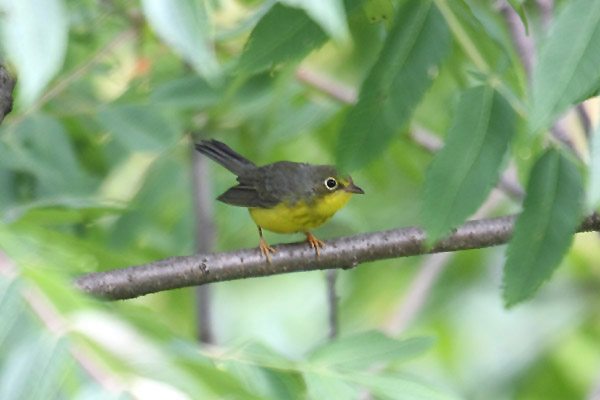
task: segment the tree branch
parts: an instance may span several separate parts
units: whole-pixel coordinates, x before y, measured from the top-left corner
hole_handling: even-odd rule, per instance
[[[127,299],[161,291],[210,283],[293,272],[330,269],[335,268],[352,268],[363,262],[425,254],[490,247],[506,243],[511,237],[516,216],[506,216],[467,222],[459,227],[450,237],[440,242],[428,252],[424,247],[425,233],[421,227],[411,227],[353,235],[329,240],[325,242],[327,247],[320,252],[320,258],[315,257],[314,250],[305,243],[282,244],[274,246],[277,252],[272,257],[272,264],[267,264],[256,248],[217,253],[206,253],[165,259],[142,265],[84,275],[75,280],[75,286],[86,292],[110,299]],[[595,214],[586,218],[577,231],[600,231],[600,216]]]
[[[10,75],[6,69],[0,64],[0,125],[3,121],[4,117],[12,111],[13,103],[13,98],[12,94],[15,86],[15,82]]]

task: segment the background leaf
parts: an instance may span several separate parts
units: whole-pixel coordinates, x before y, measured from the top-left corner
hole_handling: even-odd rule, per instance
[[[314,364],[345,369],[366,369],[376,364],[405,361],[420,355],[432,345],[432,340],[428,338],[416,338],[400,341],[390,338],[379,332],[370,331],[339,339],[315,349],[310,355],[309,359]]]
[[[504,269],[504,298],[509,306],[524,300],[534,294],[542,283],[549,278],[562,259],[569,248],[573,239],[573,234],[580,220],[583,198],[581,177],[578,169],[557,150],[551,148],[537,161],[530,175],[522,213],[517,220],[513,236],[507,248],[507,259]]]
[[[555,118],[569,106],[588,97],[598,89],[600,84],[600,21],[600,2],[593,0],[575,0],[567,6],[554,22],[547,39],[539,54],[534,77],[533,90],[533,108],[531,113],[530,128],[533,132],[541,131],[551,124]]]
[[[386,22],[386,27],[389,29],[393,24],[393,20],[395,16],[395,9],[393,3],[389,0],[367,0],[364,4],[364,9],[367,16],[368,20],[372,23],[378,22],[382,20]]]
[[[156,88],[150,95],[150,99],[153,105],[159,107],[165,107],[180,110],[203,110],[216,105],[221,98],[222,94],[222,89],[208,84],[206,80],[196,76],[188,76],[170,81]]]
[[[77,398],[85,386],[95,384],[75,361],[70,353],[71,343],[67,339],[47,330],[31,310],[31,289],[31,285],[23,285],[23,280],[9,277],[0,272],[0,313],[3,323],[0,329],[0,398],[21,399]],[[107,394],[97,386],[92,389],[96,395]],[[5,249],[7,243],[0,239]]]
[[[154,30],[173,50],[186,60],[197,72],[211,78],[216,78],[219,72],[219,67],[211,41],[211,25],[204,0],[172,0],[168,1],[156,0],[142,0],[143,12]]]
[[[238,64],[239,70],[249,73],[254,73],[288,61],[296,61],[304,57],[312,50],[323,45],[327,38],[326,34],[319,25],[309,18],[305,11],[277,3],[264,15],[253,30],[245,45]]]
[[[304,377],[306,382],[308,395],[310,399],[315,400],[324,399],[343,400],[359,397],[359,390],[355,387],[339,378],[330,376],[311,373],[306,373]]]
[[[371,161],[383,151],[397,132],[408,124],[413,110],[432,81],[434,72],[449,49],[450,42],[447,27],[438,10],[429,0],[419,2],[409,2],[399,10],[395,20],[394,28],[390,31],[378,60],[363,83],[360,92],[358,104],[350,110],[340,131],[336,153],[338,165],[343,169],[355,169]]]
[[[436,154],[430,166],[426,177],[422,209],[429,242],[433,243],[443,235],[462,222],[480,206],[496,183],[500,174],[502,165],[515,129],[515,114],[507,101],[492,88],[485,86],[478,86],[463,92],[451,127],[447,135],[444,148]]]
[[[471,65],[464,66],[470,71],[470,77],[477,82],[494,86],[497,91],[502,94],[511,105],[520,115],[524,115],[528,109],[522,99],[526,92],[527,86],[523,67],[515,48],[510,32],[506,32],[506,24],[488,2],[457,0],[452,1],[434,0],[450,29],[456,42],[469,61]]]
[[[14,64],[19,74],[18,85],[19,101],[22,106],[30,105],[39,95],[62,66],[67,48],[68,21],[63,4],[61,0],[0,0],[0,37],[2,41],[2,46],[8,57]]]
[[[387,372],[377,375],[353,375],[352,377],[356,382],[365,386],[376,395],[384,399],[397,400],[458,400],[460,397],[419,380],[410,377]]]
[[[347,42],[350,37],[345,15],[344,4],[342,0],[332,0],[328,1],[312,0],[282,0],[282,3],[294,7],[302,8],[331,38],[341,42]]]
[[[98,119],[106,128],[110,132],[114,135],[115,139],[131,150],[139,150],[144,151],[159,152],[164,150],[175,143],[179,138],[182,133],[174,124],[159,111],[150,107],[146,107],[135,105],[115,105],[100,109],[98,113]]]
[[[72,194],[80,194],[92,188],[92,182],[87,175],[82,171],[73,146],[68,134],[61,123],[57,119],[41,114],[34,114],[15,126],[12,139],[0,144],[0,163],[6,167],[32,174],[36,180],[36,189],[40,195],[45,196]]]
[[[297,61],[308,55],[311,51],[322,46],[327,41],[327,36],[323,28],[307,15],[304,10],[277,3],[263,16],[251,33],[245,45],[238,63],[238,70],[248,73],[253,73],[268,69],[283,63]],[[345,13],[350,15],[355,11],[362,0],[345,0]]]

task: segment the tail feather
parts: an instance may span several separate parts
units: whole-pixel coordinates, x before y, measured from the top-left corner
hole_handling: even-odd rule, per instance
[[[199,143],[195,143],[196,150],[210,158],[238,176],[250,168],[254,168],[256,165],[236,152],[224,143],[214,140],[203,140]]]

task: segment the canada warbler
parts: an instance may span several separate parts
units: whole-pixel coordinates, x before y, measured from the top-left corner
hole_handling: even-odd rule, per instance
[[[257,225],[260,237],[259,247],[262,256],[266,256],[268,262],[271,263],[270,253],[276,251],[265,242],[262,233],[262,228],[277,233],[290,233],[301,232],[306,235],[307,240],[319,257],[319,246],[325,247],[324,243],[308,232],[326,223],[338,210],[344,207],[353,194],[364,194],[363,190],[356,186],[350,176],[340,176],[336,168],[329,165],[314,165],[285,161],[281,161],[259,167],[223,143],[215,140],[203,140],[195,146],[197,150],[235,174],[239,183],[219,196],[218,200],[234,206],[247,207],[252,218]]]

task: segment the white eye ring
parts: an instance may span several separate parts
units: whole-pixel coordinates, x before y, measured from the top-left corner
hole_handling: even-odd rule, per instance
[[[324,181],[325,187],[329,190],[334,190],[338,185],[338,183],[335,178],[331,177],[329,177]]]

